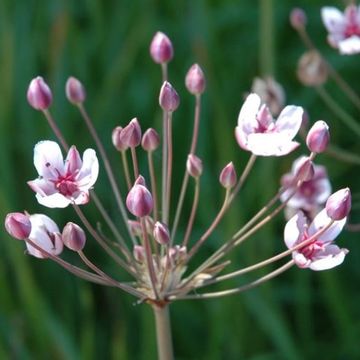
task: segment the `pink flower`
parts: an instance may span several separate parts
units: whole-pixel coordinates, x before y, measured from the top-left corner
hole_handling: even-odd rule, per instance
[[[346,218],[342,220],[336,221],[324,232],[320,235],[314,238],[312,242],[297,250],[293,251],[292,256],[297,266],[301,268],[309,268],[312,270],[317,271],[330,269],[339,265],[342,263],[348,251],[347,249],[341,249],[336,245],[333,244],[334,239],[338,236],[345,224]],[[331,219],[327,214],[324,208],[315,218],[309,227],[305,215],[300,211],[286,223],[284,234],[284,239],[286,246],[290,249],[311,237],[317,232],[329,224]]]
[[[351,55],[360,52],[360,8],[358,8],[354,5],[349,5],[343,13],[334,7],[326,7],[322,8],[321,13],[322,19],[325,26],[329,33],[328,36],[328,43],[335,48],[338,48],[341,54]]]
[[[60,232],[58,227],[54,221],[45,215],[41,214],[34,214],[30,216],[31,228],[31,232],[28,238],[38,246],[47,252],[53,255],[59,255],[63,250],[63,244]],[[26,243],[27,249],[29,254],[38,258],[47,258],[42,252],[30,245],[31,244]]]
[[[313,165],[314,173],[313,177],[309,181],[304,181],[297,191],[288,202],[287,205],[291,208],[311,213],[318,208],[319,205],[323,205],[331,194],[331,185],[325,167],[320,165]],[[304,155],[293,162],[291,172],[282,176],[281,181],[282,185],[287,188],[281,196],[281,201],[285,201],[292,192],[293,192],[296,185],[295,179],[299,168],[306,158]]]
[[[34,147],[34,164],[40,178],[27,182],[32,190],[36,192],[36,197],[39,203],[50,208],[63,208],[67,206],[71,203],[80,204],[86,204],[89,200],[89,191],[95,183],[98,176],[99,166],[95,151],[92,149],[88,149],[84,152],[82,160],[75,146],[72,146],[69,151],[65,162],[59,146],[56,142],[50,141],[41,141]]]
[[[264,103],[260,108],[261,102],[260,96],[252,92],[247,98],[240,111],[238,119],[238,125],[235,130],[235,134],[237,141],[242,148],[253,153],[254,155],[265,156],[281,156],[289,153],[299,146],[298,142],[292,141],[299,130],[302,122],[303,108],[295,106],[286,106],[281,112],[278,119],[275,122],[267,106]]]

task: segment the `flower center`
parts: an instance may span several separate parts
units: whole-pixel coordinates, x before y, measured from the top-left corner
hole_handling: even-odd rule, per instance
[[[72,196],[78,189],[77,183],[74,180],[74,178],[72,174],[64,176],[59,176],[59,177],[55,183],[56,188],[59,192],[60,193],[65,196]]]
[[[301,253],[308,259],[311,260],[313,260],[313,258],[320,249],[321,251],[324,247],[324,243],[315,238],[313,241],[302,248],[298,250]],[[309,237],[307,231],[305,231],[301,240],[301,242],[307,240]]]

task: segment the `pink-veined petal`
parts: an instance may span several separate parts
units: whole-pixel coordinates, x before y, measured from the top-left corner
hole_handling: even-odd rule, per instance
[[[331,33],[340,33],[344,31],[345,25],[345,19],[343,14],[341,11],[334,7],[323,7],[321,10],[321,14],[322,20],[327,30]]]
[[[50,195],[56,192],[57,192],[53,182],[47,180],[42,178],[41,178],[26,182],[32,190],[42,196],[45,196]]]
[[[260,97],[256,94],[252,92],[246,99],[240,111],[238,118],[238,126],[246,133],[252,133],[253,129],[257,127],[257,123],[256,116],[260,106],[261,102]]]
[[[68,206],[72,201],[70,199],[59,193],[55,193],[47,196],[42,196],[38,193],[37,192],[36,197],[39,203],[40,204],[47,207],[52,208],[64,208]]]
[[[86,191],[81,191],[74,199],[74,203],[78,205],[83,205],[89,202],[90,198],[89,193]]]
[[[99,170],[99,165],[96,153],[93,149],[86,149],[83,155],[83,163],[79,173],[76,178],[77,183],[80,189],[85,191],[90,189],[95,183],[97,179]]]
[[[286,245],[289,249],[294,247],[301,239],[307,223],[307,220],[305,216],[302,211],[298,211],[295,216],[294,216],[286,223],[284,231],[284,240]]]
[[[67,155],[65,162],[65,173],[68,174],[70,173],[73,174],[79,171],[82,166],[82,161],[79,153],[75,146],[71,146]]]
[[[289,105],[284,108],[281,112],[275,124],[276,131],[281,133],[285,135],[291,141],[296,135],[301,127],[304,109],[298,106]]]
[[[335,245],[329,245],[325,247],[324,252],[322,252],[311,262],[310,267],[311,270],[318,271],[330,269],[335,267],[343,263],[345,257],[348,252],[348,249],[341,249]]]
[[[311,264],[311,260],[307,259],[302,253],[295,251],[292,256],[295,263],[298,267],[303,268],[308,268]]]
[[[319,204],[325,203],[327,199],[331,194],[331,186],[330,182],[328,178],[324,178],[316,181],[316,195],[315,193],[314,201]]]
[[[237,126],[235,129],[235,137],[237,141],[241,148],[245,149],[243,150],[248,150],[247,143],[247,136],[240,126]]]

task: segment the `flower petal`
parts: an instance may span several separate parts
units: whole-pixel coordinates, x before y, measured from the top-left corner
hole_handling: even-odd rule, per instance
[[[345,257],[349,250],[345,249],[340,249],[338,246],[334,245],[328,245],[325,249],[316,260],[313,260],[310,266],[310,270],[318,271],[330,269],[339,265],[343,262]]]
[[[79,153],[75,146],[71,146],[67,155],[65,162],[65,173],[68,174],[73,174],[79,171],[82,166],[82,161]]]
[[[296,244],[300,242],[307,223],[307,220],[305,216],[302,211],[298,211],[295,216],[294,216],[286,223],[284,231],[284,240],[286,245],[289,249],[294,247]]]
[[[327,30],[331,33],[342,33],[345,27],[345,19],[343,14],[341,11],[334,7],[323,7],[321,10],[321,14],[322,20]]]
[[[68,198],[59,193],[55,193],[50,195],[47,195],[43,196],[38,193],[37,192],[36,197],[39,203],[40,204],[47,207],[52,208],[64,208],[68,206],[72,201]]]
[[[341,54],[348,55],[356,54],[360,52],[360,37],[354,35],[352,36],[339,42],[338,45],[339,50]]]
[[[41,196],[46,196],[51,195],[57,192],[57,190],[54,185],[54,183],[45,179],[41,178],[30,181],[27,182],[27,183],[33,191],[37,193]]]
[[[304,112],[302,107],[290,105],[285,107],[280,114],[275,124],[276,130],[285,136],[290,140],[294,138],[298,132],[300,128],[302,123],[303,113]]]
[[[245,133],[249,133],[253,131],[253,129],[257,127],[257,123],[256,116],[260,106],[261,102],[260,97],[256,94],[252,92],[246,99],[240,111],[238,118],[238,125]]]
[[[99,170],[99,165],[96,153],[93,149],[86,149],[83,155],[83,161],[81,169],[76,178],[77,184],[81,190],[86,191],[90,189],[95,183],[97,179]]]

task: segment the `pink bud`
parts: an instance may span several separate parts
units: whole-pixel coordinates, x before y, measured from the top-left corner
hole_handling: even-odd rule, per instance
[[[320,120],[316,122],[313,125],[310,129],[307,135],[306,139],[306,143],[309,150],[315,153],[320,153],[325,151],[329,143],[330,138],[329,127],[324,121]]]
[[[139,245],[135,245],[133,249],[133,255],[136,261],[141,263],[145,262],[146,256],[146,255],[144,247]]]
[[[188,157],[186,165],[187,170],[190,176],[197,178],[201,176],[203,168],[201,159],[197,157],[197,156],[193,154],[189,154]]]
[[[225,166],[221,172],[219,178],[219,180],[221,184],[224,188],[229,189],[235,186],[237,180],[237,176],[236,171],[232,162],[231,162]]]
[[[162,86],[160,92],[159,99],[159,103],[163,110],[170,112],[171,112],[175,111],[178,107],[180,101],[179,96],[176,91],[169,82],[165,81]]]
[[[299,8],[293,8],[290,13],[290,23],[295,30],[299,30],[303,29],[306,25],[307,21],[307,17],[303,9]]]
[[[131,232],[134,236],[138,236],[138,237],[142,235],[142,230],[141,225],[139,221],[132,220],[128,220],[128,225]]]
[[[328,216],[335,221],[344,219],[349,213],[351,209],[351,193],[349,188],[344,188],[332,194],[328,199],[325,206]]]
[[[146,183],[145,178],[141,175],[140,174],[136,180],[135,179],[134,185],[142,185],[146,187]]]
[[[142,140],[142,146],[145,151],[153,151],[157,149],[160,143],[160,139],[158,134],[153,128],[149,128],[144,134]]]
[[[298,162],[294,171],[295,173],[295,180],[296,182],[300,180],[303,181],[310,181],[314,176],[315,172],[313,163],[308,157],[304,157]]]
[[[168,227],[163,223],[159,221],[157,221],[154,226],[153,233],[153,235],[155,239],[159,244],[164,245],[168,244],[170,240],[170,235]]]
[[[80,251],[84,248],[86,241],[86,237],[85,233],[81,227],[74,223],[70,222],[68,222],[63,229],[62,234],[62,240],[65,246],[74,251]]]
[[[31,230],[31,223],[28,216],[22,213],[8,213],[5,219],[5,227],[7,232],[13,237],[19,240],[23,240],[29,237]]]
[[[203,93],[205,89],[206,83],[203,71],[202,70],[198,64],[193,64],[195,65],[192,65],[187,74],[185,80],[185,84],[189,92],[194,95],[201,94]]]
[[[153,38],[153,39],[150,45],[150,54],[153,59],[155,63],[161,64],[169,62],[172,59],[173,55],[173,47],[171,42],[169,38],[165,34],[161,32],[157,32]]]
[[[69,77],[66,83],[65,89],[67,98],[71,103],[75,104],[79,104],[84,102],[86,97],[86,93],[84,88],[82,84],[79,80],[74,77]]]
[[[131,148],[137,147],[141,142],[141,128],[137,118],[133,118],[130,122],[120,133],[120,141],[125,145]]]
[[[138,217],[142,217],[146,216],[150,214],[153,208],[153,199],[151,194],[147,188],[143,185],[135,184],[131,189],[128,194],[126,200],[126,205],[128,209],[133,215]]]
[[[48,109],[52,102],[52,94],[50,89],[43,79],[42,77],[38,76],[31,81],[27,93],[27,99],[29,103],[34,109],[39,110],[44,110]]]
[[[123,129],[121,126],[118,126],[113,130],[112,135],[112,142],[115,148],[119,151],[123,151],[128,149],[128,145],[124,144],[121,140],[120,135]]]

